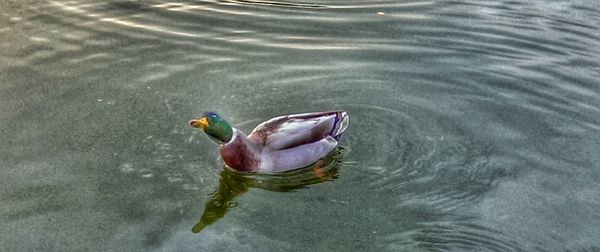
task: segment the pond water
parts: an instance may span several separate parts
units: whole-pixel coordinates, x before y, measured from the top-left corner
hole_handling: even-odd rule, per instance
[[[331,0],[315,1],[211,0],[181,1],[0,0],[0,220],[0,251],[403,251],[600,251],[600,220],[600,6],[596,0],[552,1],[489,1],[481,0],[399,1]],[[326,161],[326,171],[318,174],[309,169],[279,176],[246,176],[224,170],[215,144],[201,132],[188,126],[188,120],[207,110],[216,111],[246,133],[262,121],[278,115],[337,109],[347,110],[351,123],[337,150]]]

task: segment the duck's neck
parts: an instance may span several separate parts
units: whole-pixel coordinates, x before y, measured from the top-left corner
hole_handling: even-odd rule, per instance
[[[248,139],[246,135],[242,132],[236,129],[234,129],[233,135],[230,141],[220,145],[220,152],[223,159],[227,166],[239,171],[251,172],[257,170],[260,163],[259,155],[260,156],[261,149]]]

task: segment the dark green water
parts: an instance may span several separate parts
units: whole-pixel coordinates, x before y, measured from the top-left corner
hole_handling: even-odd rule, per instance
[[[0,251],[600,251],[600,4],[594,0],[556,1],[340,1],[256,1],[216,0],[180,1],[2,0],[0,8]],[[341,142],[342,152],[332,159],[323,175],[309,170],[282,177],[247,177],[223,172],[216,145],[202,133],[189,127],[187,121],[207,110],[217,111],[247,133],[260,122],[278,115],[332,109],[345,109],[351,117],[349,130]],[[214,221],[197,234],[191,230],[208,213]]]

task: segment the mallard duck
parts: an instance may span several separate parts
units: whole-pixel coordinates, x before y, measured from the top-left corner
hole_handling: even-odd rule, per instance
[[[191,126],[202,129],[211,139],[220,144],[220,155],[227,166],[237,171],[265,173],[279,173],[305,167],[317,162],[324,157],[336,147],[343,132],[348,128],[349,118],[345,111],[329,111],[280,116],[261,123],[248,135],[238,129],[231,127],[229,123],[214,112],[204,112],[203,117],[189,121]]]

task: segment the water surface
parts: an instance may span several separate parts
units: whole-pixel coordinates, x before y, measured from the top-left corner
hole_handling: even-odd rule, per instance
[[[200,0],[172,2],[156,0],[62,1],[7,0],[0,2],[0,192],[0,250],[9,251],[231,251],[600,251],[600,93],[600,31],[599,4],[594,0],[558,1],[303,1]],[[259,122],[281,114],[344,109],[351,117],[349,130],[340,143],[343,151],[335,158],[331,176],[320,180],[305,173],[282,191],[276,179],[237,177],[224,171],[215,145],[203,133],[189,127],[187,121],[207,110],[217,111],[247,133]],[[222,216],[198,233],[191,232],[210,204],[233,181],[245,181],[223,200],[227,207]]]

